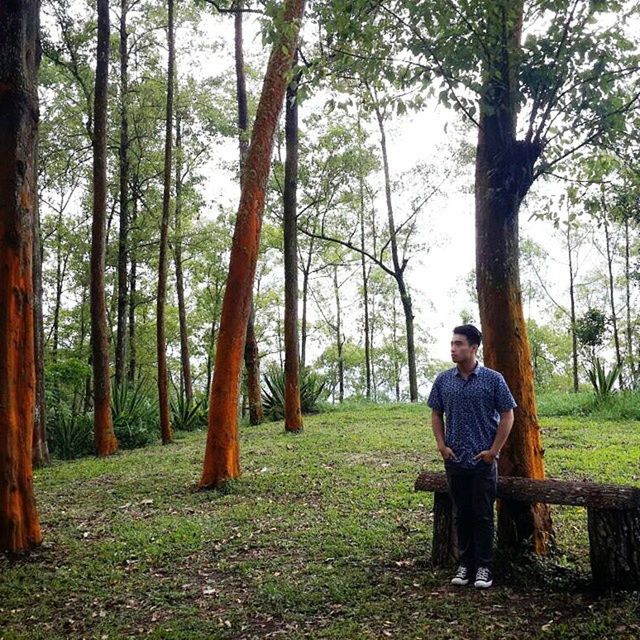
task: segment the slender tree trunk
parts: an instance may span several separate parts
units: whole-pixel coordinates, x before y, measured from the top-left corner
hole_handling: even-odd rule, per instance
[[[252,302],[247,327],[247,335],[245,341],[244,359],[247,376],[249,419],[250,425],[257,425],[264,422],[264,411],[262,402],[261,393],[259,366],[259,354],[255,332],[255,326],[254,319],[255,309]]]
[[[603,218],[603,223],[605,234],[605,239],[607,259],[608,276],[609,282],[609,296],[610,300],[611,316],[613,327],[614,342],[616,355],[616,359],[618,366],[622,367],[622,361],[619,336],[617,312],[615,302],[615,290],[613,268],[613,261],[611,245],[611,240],[607,212],[605,211]],[[620,379],[622,383],[622,375]]]
[[[409,378],[410,402],[418,402],[417,376],[413,321],[412,303],[410,295],[404,279],[404,269],[406,265],[401,265],[398,250],[391,191],[391,184],[384,123],[384,118],[377,104],[375,110],[380,132],[385,184],[385,192],[391,243],[392,258],[396,281],[398,286],[405,318],[407,349],[407,359]]]
[[[168,249],[168,231],[170,211],[172,152],[173,107],[175,75],[174,11],[174,0],[168,0],[168,47],[169,48],[167,82],[166,119],[164,165],[164,181],[162,214],[160,234],[159,269],[157,297],[157,327],[156,336],[157,340],[158,384],[161,435],[163,444],[168,444],[172,442],[173,436],[170,420],[170,412],[168,392],[168,375],[166,349],[165,316],[166,292],[168,265],[167,253]]]
[[[36,376],[36,393],[32,459],[34,466],[40,466],[49,463],[49,453],[46,435],[46,417],[44,371],[44,329],[42,304],[43,300],[42,275],[42,246],[40,220],[38,203],[36,202],[34,213],[33,246],[33,289],[34,301],[33,305],[34,313],[34,356]]]
[[[34,361],[33,239],[37,202],[37,175],[36,164],[38,111],[37,74],[39,62],[39,1],[2,3],[0,28],[0,179],[0,311],[0,550],[14,553],[26,551],[41,543],[41,534],[33,489],[32,466],[32,450],[36,396],[36,371]]]
[[[298,104],[297,87],[300,80],[300,73],[292,81],[287,90],[285,106],[285,129],[286,151],[284,187],[284,258],[285,304],[284,326],[285,342],[285,390],[284,394],[285,426],[286,431],[295,432],[301,431],[303,427],[300,392],[300,375],[298,343],[298,276],[297,259],[298,255],[297,228],[297,191],[298,169]]]
[[[363,310],[364,314],[363,323],[364,342],[365,352],[365,368],[366,398],[371,400],[371,357],[369,325],[368,275],[366,257],[362,252],[360,255],[361,263],[363,294]],[[364,249],[365,245],[365,211],[364,188],[364,177],[360,171],[359,178],[360,236],[361,247]],[[362,136],[360,121],[358,118],[358,127],[359,137]]]
[[[629,220],[626,215],[624,219],[625,239],[625,283],[626,305],[626,337],[628,358],[631,384],[632,388],[635,388],[637,375],[635,360],[633,349],[633,337],[631,313],[630,272],[630,247],[629,224]]]
[[[68,254],[63,256],[62,247],[63,210],[61,208],[58,215],[56,234],[56,288],[53,315],[51,357],[53,363],[57,362],[59,339],[59,322],[62,303],[62,296],[68,261]]]
[[[394,385],[396,402],[400,402],[401,397],[400,388],[400,374],[399,353],[397,323],[397,313],[396,298],[394,295],[393,302],[393,331],[392,335],[393,341],[393,356],[394,378]]]
[[[182,378],[186,400],[191,405],[193,395],[188,330],[186,311],[182,257],[181,217],[182,213],[182,153],[180,116],[176,115],[176,171],[175,178],[176,182],[175,191],[175,225],[174,258],[176,274],[176,285],[178,304],[180,333]]]
[[[308,329],[307,312],[308,304],[309,282],[311,270],[311,264],[313,253],[315,246],[315,238],[311,237],[310,240],[307,255],[302,268],[303,273],[302,292],[302,305],[301,334],[300,365],[303,370],[306,365],[306,346]]]
[[[505,41],[500,62],[492,61],[485,74],[486,78],[481,105],[476,162],[476,268],[479,305],[486,366],[502,372],[518,404],[513,428],[500,459],[500,474],[536,478],[544,478],[543,454],[534,391],[533,372],[523,310],[519,273],[518,214],[521,201],[531,184],[534,164],[540,151],[532,145],[516,141],[516,121],[518,98],[514,89],[522,25],[523,1],[510,1],[507,18],[499,12],[490,18],[501,22],[493,27],[503,33]],[[537,553],[544,553],[552,539],[552,527],[548,506],[543,504],[527,505],[521,503],[501,501],[498,508],[498,539],[501,547],[518,548],[529,541]]]
[[[365,395],[367,399],[371,399],[372,392],[371,391],[372,382],[371,363],[370,331],[369,312],[368,287],[368,278],[365,254],[361,254],[361,259],[363,290],[363,328],[365,352]]]
[[[137,259],[136,250],[133,242],[131,242],[130,253],[129,281],[128,328],[128,342],[129,360],[127,378],[129,383],[133,383],[136,378],[137,360],[136,337],[136,309],[137,303],[136,299],[137,277]],[[133,229],[137,221],[137,194],[134,194],[132,206],[131,225]]]
[[[338,278],[338,267],[334,264],[333,273],[334,294],[336,306],[336,321],[334,327],[336,338],[338,373],[338,384],[339,394],[338,399],[341,404],[344,399],[344,369],[343,346],[344,342],[342,334],[342,324],[341,311],[340,296]]]
[[[91,332],[94,408],[94,433],[96,452],[97,456],[109,456],[117,450],[117,443],[112,424],[108,334],[105,298],[106,225],[107,202],[107,109],[109,34],[109,0],[97,0],[98,14],[98,41],[95,85],[93,146],[94,150],[93,169],[93,212],[91,258]]]
[[[240,475],[237,412],[242,358],[257,260],[266,186],[270,167],[274,136],[286,89],[287,77],[297,44],[299,28],[304,9],[304,0],[285,0],[282,19],[275,22],[278,31],[269,60],[246,161],[242,190],[231,251],[229,270],[223,303],[216,353],[216,361],[209,403],[209,426],[203,470],[200,487],[217,487]]]
[[[241,185],[244,177],[244,169],[248,148],[248,101],[247,97],[243,50],[243,14],[240,10],[234,14],[234,40],[236,83],[236,91],[238,110],[239,154]],[[252,292],[251,309],[249,313],[244,356],[247,379],[247,384],[249,411],[249,420],[251,425],[261,424],[264,420],[264,411],[263,407],[260,380],[260,365],[259,350],[256,339],[255,328],[255,309]],[[241,10],[244,0],[236,0],[234,7]]]
[[[127,103],[128,99],[128,43],[127,22],[128,0],[120,0],[120,40],[119,44],[120,60],[120,132],[119,155],[119,224],[118,255],[117,328],[115,358],[115,383],[117,387],[123,384],[125,373],[128,293],[127,270],[128,233],[129,175],[129,148],[128,115]]]
[[[579,388],[578,369],[578,344],[576,326],[575,293],[575,288],[571,239],[570,225],[568,221],[566,234],[567,240],[569,271],[570,316],[571,325],[572,349],[573,390],[576,394]]]

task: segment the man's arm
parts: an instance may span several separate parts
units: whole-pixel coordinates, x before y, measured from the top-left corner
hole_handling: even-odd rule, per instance
[[[487,464],[492,464],[496,458],[506,441],[513,425],[514,419],[513,409],[508,410],[500,413],[500,419],[494,440],[494,441],[490,449],[482,451],[473,458],[476,460],[481,459]]]
[[[436,441],[438,450],[444,460],[456,460],[457,458],[452,449],[446,446],[445,441],[445,430],[443,416],[445,412],[432,409],[432,428]]]

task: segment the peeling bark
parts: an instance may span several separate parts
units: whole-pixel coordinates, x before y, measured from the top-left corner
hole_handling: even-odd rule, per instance
[[[519,268],[519,245],[518,222],[519,207],[533,180],[533,166],[540,152],[534,145],[516,140],[517,97],[512,89],[515,84],[517,53],[520,47],[523,5],[522,0],[509,3],[510,15],[500,17],[506,40],[502,59],[486,70],[477,146],[475,195],[476,211],[476,274],[485,364],[503,374],[518,405],[513,428],[500,459],[499,468],[502,475],[542,479],[544,475],[543,453],[534,392],[533,372],[522,303]],[[544,553],[552,541],[551,517],[548,507],[541,503],[530,505],[506,501],[498,501],[498,541],[502,547],[517,548],[530,542],[537,553]]]
[[[234,16],[234,40],[236,83],[236,91],[238,111],[238,129],[240,181],[242,185],[244,175],[244,169],[248,148],[248,101],[247,97],[243,50],[243,14],[241,10],[244,4],[243,0],[237,0],[235,6],[238,10]],[[255,331],[255,309],[252,290],[251,310],[249,314],[244,355],[245,367],[247,374],[247,390],[249,410],[249,420],[251,425],[261,424],[264,420],[264,410],[262,402],[260,379],[260,360]]]
[[[34,361],[33,238],[37,191],[36,155],[38,116],[37,73],[39,58],[38,24],[39,2],[30,0],[2,4],[0,23],[0,141],[0,550],[14,553],[27,551],[41,542],[41,533],[33,489],[32,466],[32,449],[36,395],[36,375]]]
[[[245,173],[233,240],[217,344],[214,375],[210,393],[208,434],[202,475],[199,483],[201,487],[218,487],[240,475],[237,414],[242,357],[251,302],[251,296],[257,261],[266,187],[269,173],[274,138],[287,84],[286,77],[292,62],[304,8],[304,0],[285,0],[283,17],[269,60],[245,166]]]

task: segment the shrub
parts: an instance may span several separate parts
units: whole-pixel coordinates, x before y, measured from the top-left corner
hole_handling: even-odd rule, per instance
[[[144,382],[141,378],[136,385],[131,386],[125,383],[119,387],[114,386],[112,393],[112,413],[114,430],[120,448],[129,449],[143,447],[158,439],[159,433],[158,418],[155,404],[146,395],[143,388]]]
[[[171,400],[171,418],[174,429],[185,431],[193,431],[204,427],[207,423],[206,398],[203,397],[197,400],[188,401],[185,395],[181,393],[173,400]]]
[[[614,386],[620,375],[622,370],[622,363],[616,363],[610,371],[606,372],[604,364],[596,356],[592,368],[587,371],[590,381],[594,389],[595,396],[597,401],[602,401],[607,399],[614,393]]]
[[[262,396],[265,415],[272,421],[284,419],[284,398],[285,380],[284,371],[278,367],[273,367],[267,371],[263,377],[266,387],[263,391]],[[320,412],[320,403],[327,398],[326,383],[326,378],[308,369],[301,370],[300,379],[301,413],[306,415]]]
[[[93,450],[93,422],[91,416],[83,416],[72,413],[66,405],[58,405],[54,411],[49,412],[47,424],[47,439],[50,452],[56,458],[68,460],[91,454]]]

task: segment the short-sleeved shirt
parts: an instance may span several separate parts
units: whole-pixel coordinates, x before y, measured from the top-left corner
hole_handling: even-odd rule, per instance
[[[501,413],[517,407],[516,403],[502,375],[498,372],[478,364],[465,381],[457,367],[444,371],[437,376],[429,395],[428,404],[433,410],[445,412],[445,443],[456,455],[458,461],[447,461],[447,467],[462,468],[474,468],[480,461],[473,461],[474,456],[484,450],[490,449],[494,441]]]

